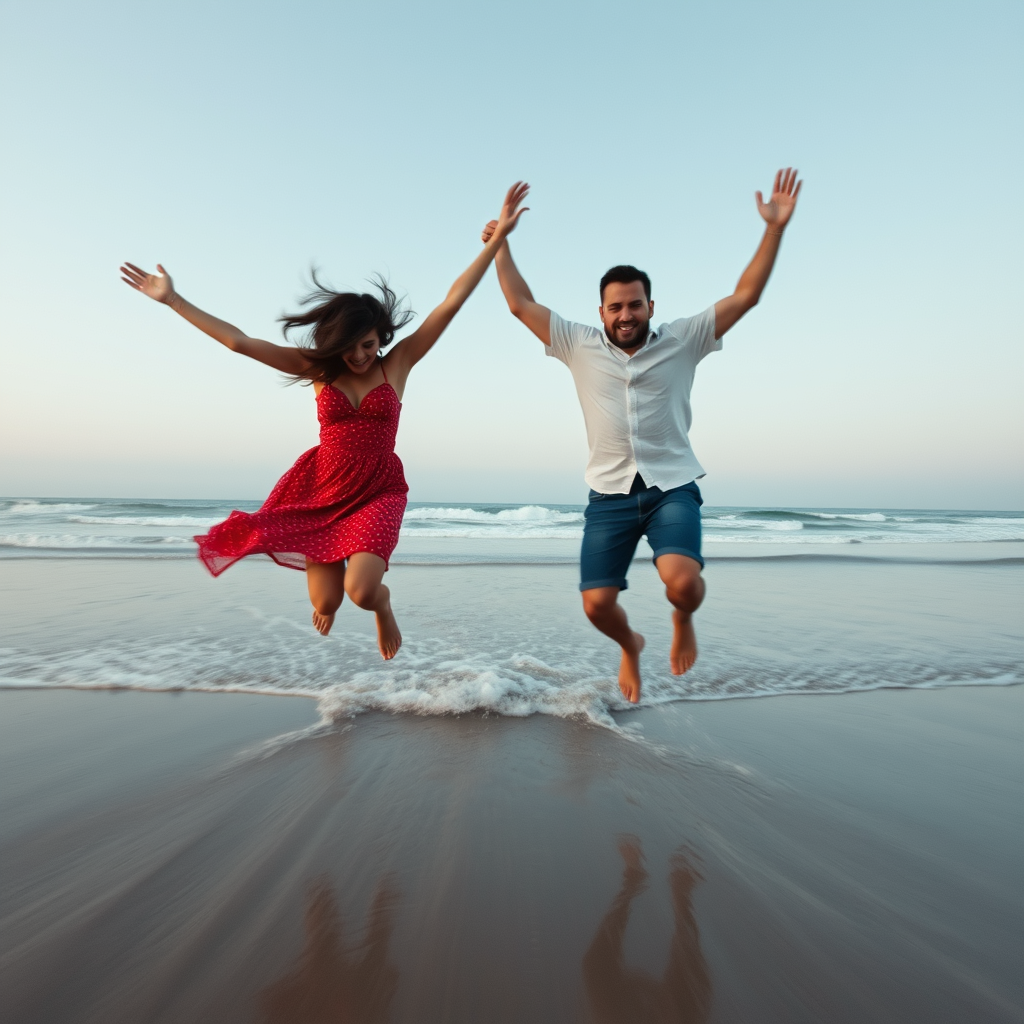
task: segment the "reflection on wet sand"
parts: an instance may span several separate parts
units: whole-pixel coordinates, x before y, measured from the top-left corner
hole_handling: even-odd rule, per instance
[[[672,857],[670,883],[674,922],[668,965],[660,981],[642,971],[627,967],[624,961],[623,944],[632,902],[646,887],[647,873],[639,840],[631,835],[620,839],[619,849],[624,865],[622,885],[583,959],[583,976],[592,1018],[598,1024],[664,1024],[700,1024],[708,1019],[711,1003],[711,983],[706,963],[700,948],[699,932],[691,905],[691,894],[700,876],[680,851]]]
[[[377,884],[368,915],[366,938],[361,947],[346,944],[343,925],[332,888],[326,880],[318,881],[309,891],[305,916],[305,942],[295,969],[263,990],[259,997],[263,1021],[268,1024],[377,1024],[388,1020],[391,1003],[397,987],[399,972],[389,960],[389,947],[393,926],[393,912],[400,896],[391,879],[386,876]]]

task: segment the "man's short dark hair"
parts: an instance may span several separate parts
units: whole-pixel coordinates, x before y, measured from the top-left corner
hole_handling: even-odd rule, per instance
[[[621,283],[626,284],[638,281],[642,283],[647,300],[651,300],[651,284],[649,276],[644,272],[631,265],[618,265],[608,270],[600,280],[600,292],[602,303],[605,289],[609,283]]]

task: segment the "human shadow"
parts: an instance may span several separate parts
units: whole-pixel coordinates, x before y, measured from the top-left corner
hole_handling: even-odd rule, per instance
[[[309,890],[305,913],[305,943],[294,969],[262,990],[259,997],[262,1021],[266,1024],[382,1024],[389,1019],[390,1005],[397,988],[399,971],[390,963],[389,948],[393,927],[394,910],[400,894],[389,876],[383,876],[377,885],[368,914],[366,938],[362,944],[346,943],[344,927],[331,886],[326,880],[318,880]]]
[[[623,836],[618,843],[624,866],[621,886],[583,959],[583,977],[592,1018],[598,1024],[701,1024],[708,1019],[712,1000],[712,989],[707,964],[701,951],[699,932],[691,904],[691,894],[701,877],[680,850],[671,857],[670,886],[674,924],[667,966],[660,980],[641,970],[627,967],[624,960],[623,943],[633,900],[646,889],[648,876],[639,839],[633,836]]]

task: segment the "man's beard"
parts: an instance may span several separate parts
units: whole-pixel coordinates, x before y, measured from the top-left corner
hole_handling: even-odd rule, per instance
[[[605,327],[605,334],[610,343],[621,349],[628,349],[637,348],[644,344],[649,333],[649,319],[641,323],[642,322],[638,321],[638,330],[636,335],[636,339],[626,344],[617,339],[614,334]]]

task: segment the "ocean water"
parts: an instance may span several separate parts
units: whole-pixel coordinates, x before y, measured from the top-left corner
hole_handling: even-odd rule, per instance
[[[58,556],[193,557],[195,549],[191,537],[227,517],[231,510],[256,511],[259,502],[111,499],[20,499],[0,499],[0,558]],[[704,541],[712,558],[722,544],[794,546],[794,550],[811,545],[958,543],[997,545],[1002,542],[1024,542],[1024,512],[866,509],[703,508]],[[440,561],[460,558],[459,546],[444,542],[467,540],[517,542],[501,548],[512,561],[528,561],[549,556],[548,549],[532,546],[529,542],[578,541],[582,535],[584,507],[567,505],[433,504],[410,502],[405,518],[401,544]],[[574,561],[576,544],[567,550]],[[438,542],[425,547],[423,541]]]
[[[616,684],[617,649],[584,619],[575,574],[583,508],[572,506],[411,504],[388,578],[406,643],[394,661],[384,663],[377,654],[372,617],[345,603],[329,639],[312,631],[303,575],[260,559],[247,559],[213,581],[195,558],[191,538],[238,507],[252,509],[256,503],[26,498],[0,502],[0,687],[183,690],[301,695],[316,700],[327,725],[372,710],[430,715],[480,712],[514,716],[541,714],[580,718],[628,732],[631,726]],[[697,618],[700,658],[694,670],[679,679],[668,672],[669,611],[647,551],[639,551],[623,601],[634,626],[646,635],[644,704],[896,688],[1018,684],[1024,680],[1024,513],[926,510],[705,508],[704,519],[709,595]]]

